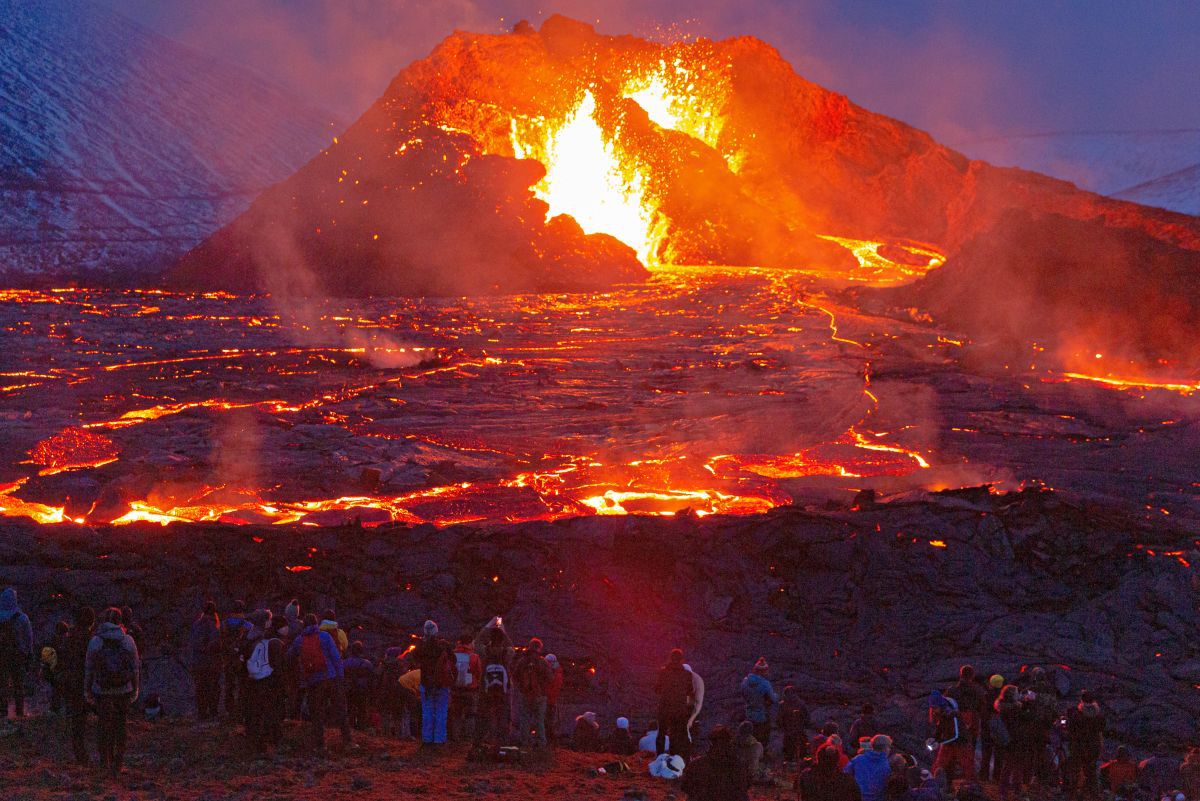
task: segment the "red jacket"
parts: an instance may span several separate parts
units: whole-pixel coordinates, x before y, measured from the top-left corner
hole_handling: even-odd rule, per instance
[[[453,670],[455,677],[454,689],[462,690],[475,690],[479,688],[482,675],[482,667],[480,659],[471,646],[459,644],[455,647],[453,656],[455,660]],[[469,654],[467,669],[470,677],[470,684],[465,686],[458,683],[458,666],[459,654]]]
[[[563,669],[561,667],[552,669],[552,677],[549,685],[546,691],[547,701],[548,704],[556,704],[562,689],[564,681]]]

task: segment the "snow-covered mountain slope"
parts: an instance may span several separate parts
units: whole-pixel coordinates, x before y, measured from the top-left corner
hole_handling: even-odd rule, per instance
[[[155,34],[88,0],[0,0],[0,280],[8,282],[61,279],[88,281],[144,277],[159,270],[244,209],[261,189],[287,176],[318,151],[343,124],[260,79]]]
[[[1200,214],[1200,128],[1166,131],[1070,132],[1006,136],[960,142],[956,146],[967,155],[1001,166],[1015,166],[1071,181],[1082,188],[1136,202],[1195,215]]]
[[[1115,193],[1116,197],[1147,205],[1155,206],[1200,216],[1200,162],[1188,167]]]

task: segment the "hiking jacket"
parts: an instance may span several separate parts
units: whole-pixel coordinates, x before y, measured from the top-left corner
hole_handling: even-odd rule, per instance
[[[140,692],[141,669],[140,660],[135,642],[120,625],[108,621],[99,625],[94,636],[90,639],[85,660],[85,686],[93,696],[106,695],[119,695],[132,694],[131,702],[136,700]],[[133,675],[132,681],[118,688],[106,689],[99,686],[96,682],[96,674],[101,650],[107,641],[117,642],[122,649],[132,657]]]
[[[305,675],[301,668],[300,675],[300,686],[306,688],[311,687],[328,680],[344,678],[344,667],[342,658],[333,639],[328,632],[322,631],[318,626],[314,625],[303,628],[302,636],[293,640],[287,651],[287,658],[289,662],[294,662],[299,666],[300,653],[304,638],[310,635],[317,635],[325,658],[325,669],[313,674]]]
[[[10,587],[5,589],[0,595],[0,625],[13,625],[17,647],[20,654],[27,660],[31,658],[33,653],[33,637],[30,619],[18,606],[16,589]]]
[[[749,780],[739,763],[731,747],[715,751],[713,749],[687,764],[680,779],[680,789],[686,794],[689,801],[747,801]]]
[[[451,675],[449,679],[439,667],[443,656],[452,662],[452,649],[450,645],[444,638],[436,637],[424,637],[418,644],[411,655],[414,663],[421,672],[421,685],[427,689],[435,689],[446,688],[453,685],[453,666],[449,665]]]
[[[1085,704],[1081,703],[1067,711],[1067,738],[1071,751],[1081,754],[1093,754],[1098,758],[1103,746],[1103,737],[1106,721],[1097,704]]]
[[[747,719],[754,723],[764,723],[768,721],[770,706],[779,702],[779,698],[773,689],[768,679],[758,673],[751,673],[742,680],[741,689],[745,702],[745,714]]]
[[[340,655],[345,655],[349,646],[348,636],[345,631],[341,630],[337,622],[332,620],[325,619],[321,621],[319,626],[320,630],[327,632],[334,640]]]
[[[888,753],[873,750],[862,753],[850,760],[849,764],[844,768],[844,772],[854,777],[862,794],[862,801],[883,801],[885,784],[891,774]]]
[[[690,701],[693,689],[692,675],[681,664],[677,665],[668,664],[660,669],[657,677],[656,688],[659,704],[660,715],[687,716],[691,708]]]
[[[212,669],[218,669],[222,663],[221,644],[221,633],[215,616],[201,614],[192,624],[189,640],[190,659],[193,670]]]

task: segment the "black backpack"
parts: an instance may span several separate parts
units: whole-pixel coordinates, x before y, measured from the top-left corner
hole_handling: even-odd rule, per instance
[[[103,690],[118,690],[133,683],[134,675],[134,662],[133,655],[126,650],[122,641],[108,638],[102,638],[102,645],[96,656],[96,666],[94,670],[95,683]]]

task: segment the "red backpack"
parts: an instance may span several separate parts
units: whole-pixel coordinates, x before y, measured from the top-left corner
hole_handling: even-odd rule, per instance
[[[310,676],[325,672],[328,666],[320,638],[320,631],[314,633],[302,635],[301,645],[299,650],[300,664],[303,672],[306,676]]]

